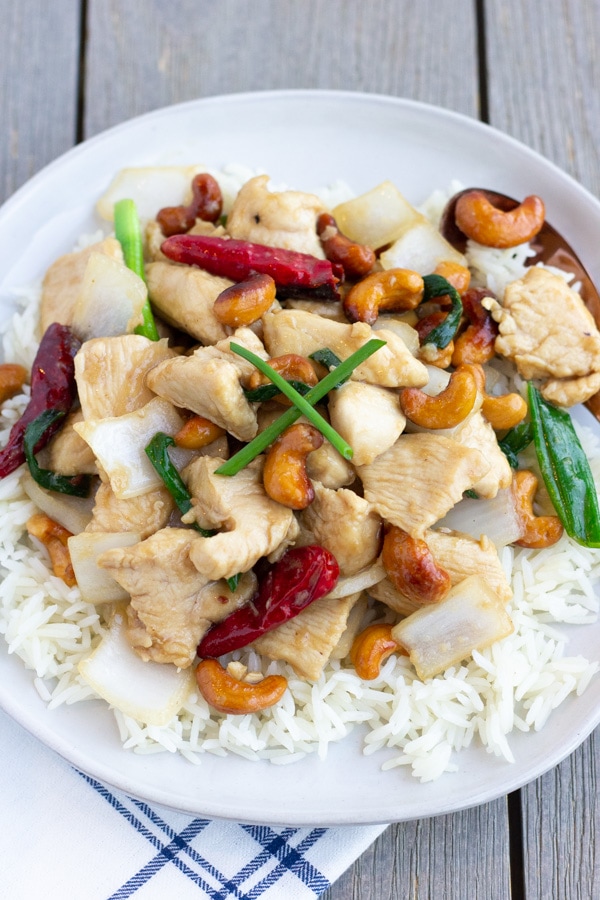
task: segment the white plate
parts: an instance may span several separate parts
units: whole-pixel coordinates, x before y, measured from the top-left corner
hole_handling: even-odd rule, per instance
[[[359,193],[388,178],[394,181],[413,203],[421,202],[435,186],[446,186],[454,177],[466,184],[492,187],[519,197],[535,192],[546,200],[548,219],[571,240],[596,283],[600,283],[600,204],[564,173],[519,143],[476,121],[434,107],[376,95],[302,91],[233,95],[197,101],[153,112],[110,130],[70,151],[36,176],[6,203],[0,213],[0,305],[7,305],[7,286],[38,278],[55,256],[68,249],[78,233],[93,228],[92,207],[116,170],[127,165],[200,162],[217,167],[237,160],[267,171],[276,180],[306,190],[343,178]],[[87,773],[139,797],[196,814],[264,823],[306,825],[388,822],[446,813],[488,801],[532,780],[571,753],[600,721],[600,679],[596,679],[581,697],[566,701],[553,715],[541,733],[513,734],[509,740],[517,761],[510,765],[475,746],[455,757],[460,771],[423,786],[402,769],[380,772],[387,751],[367,758],[361,754],[358,735],[332,747],[325,762],[314,755],[290,767],[203,756],[198,767],[167,753],[143,757],[121,750],[113,717],[100,701],[48,711],[33,687],[31,673],[1,645],[0,650],[0,705],[39,739]],[[568,653],[600,659],[597,626],[562,628],[569,637]],[[32,243],[32,224],[50,223]]]

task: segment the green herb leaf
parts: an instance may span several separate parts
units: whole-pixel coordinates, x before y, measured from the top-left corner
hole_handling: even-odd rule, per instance
[[[34,480],[42,487],[62,494],[80,497],[88,497],[91,480],[89,475],[64,476],[40,467],[35,457],[35,448],[49,428],[59,419],[65,416],[65,412],[57,409],[47,409],[26,426],[24,438],[24,451],[29,470]]]
[[[546,401],[532,384],[527,383],[534,443],[541,473],[551,500],[567,534],[582,545],[589,547],[600,547],[600,511],[595,483],[586,457],[568,412],[553,406]]]
[[[115,234],[122,247],[125,263],[136,274],[145,282],[145,277],[143,253],[143,245],[138,215],[134,201],[130,199],[123,199],[116,202],[114,206],[114,220]],[[135,328],[135,333],[156,341],[159,337],[154,318],[148,298],[147,298],[142,311],[143,315],[143,324]]]
[[[280,389],[272,383],[258,386],[256,389],[243,389],[244,395],[249,402],[263,402],[271,399],[281,393]],[[304,396],[309,392],[310,388],[307,384],[291,379],[288,383],[299,393]]]
[[[188,512],[192,508],[191,497],[177,469],[169,456],[168,447],[176,445],[173,437],[162,432],[157,432],[146,447],[145,451],[150,461],[171,495],[182,515]],[[201,528],[197,523],[193,523],[193,527],[204,537],[211,537],[215,532]]]
[[[309,358],[314,360],[324,366],[330,371],[338,367],[342,361],[333,351],[328,348],[322,348],[309,355]]]
[[[226,579],[230,591],[234,594],[237,589],[242,573],[238,573],[233,576]]]
[[[518,454],[527,448],[533,439],[533,428],[531,423],[521,423],[513,428],[499,441],[499,445],[504,454],[505,454],[510,465],[513,469],[517,469],[519,465]]]
[[[309,358],[313,359],[327,368],[330,372],[333,371],[340,366],[342,362],[336,354],[328,348],[323,348],[309,355]],[[336,389],[343,385],[350,377],[352,373],[349,373],[346,377],[339,380],[332,388]]]
[[[439,349],[445,348],[455,336],[459,326],[463,310],[463,306],[460,296],[454,287],[442,276],[435,274],[431,274],[423,277],[424,287],[423,303],[441,296],[449,295],[452,305],[445,319],[424,338],[424,344],[432,344]]]
[[[282,432],[299,418],[302,413],[296,408],[291,408],[248,444],[216,470],[217,474],[231,476],[240,471],[269,446]],[[378,339],[371,339],[320,381],[316,386],[311,389],[304,399],[311,404],[315,404],[334,388],[341,378],[345,379],[363,362],[384,345],[385,341]]]

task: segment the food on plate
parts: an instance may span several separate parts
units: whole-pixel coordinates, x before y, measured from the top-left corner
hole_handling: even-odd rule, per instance
[[[39,300],[39,345],[30,364],[29,386],[15,336],[24,319],[14,318],[5,337],[4,445],[0,453],[1,501],[8,515],[0,625],[9,646],[36,672],[35,685],[50,705],[101,696],[113,707],[125,746],[147,752],[166,747],[195,760],[201,752],[232,752],[286,762],[342,738],[359,722],[368,726],[364,749],[401,748],[383,766],[408,765],[424,781],[453,768],[452,754],[478,735],[489,750],[512,759],[506,736],[514,728],[537,728],[566,695],[583,690],[598,666],[567,655],[546,621],[585,623],[595,618],[600,520],[596,490],[600,453],[595,433],[574,424],[566,407],[589,400],[600,388],[600,333],[566,272],[528,264],[530,241],[545,221],[543,201],[531,197],[509,214],[469,191],[456,204],[456,222],[469,240],[458,250],[438,230],[445,197],[438,193],[417,210],[389,180],[358,197],[273,189],[266,174],[243,177],[235,189],[226,173],[171,168],[121,172],[97,204],[105,225],[96,237],[54,261],[43,279]]]

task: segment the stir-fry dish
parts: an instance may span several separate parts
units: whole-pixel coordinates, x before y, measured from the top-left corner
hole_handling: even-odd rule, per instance
[[[383,766],[408,765],[424,781],[453,768],[452,754],[478,736],[488,750],[512,759],[507,733],[541,727],[553,707],[586,686],[597,664],[565,655],[565,640],[550,623],[584,624],[596,620],[600,518],[594,474],[600,454],[595,433],[573,422],[569,407],[590,402],[600,389],[600,333],[570,274],[553,268],[531,248],[547,217],[543,199],[533,195],[502,209],[482,190],[463,190],[454,198],[437,192],[417,210],[389,180],[356,198],[272,188],[267,175],[253,175],[232,191],[230,177],[200,169],[158,169],[122,171],[97,204],[103,232],[54,261],[42,279],[35,333],[27,342],[24,313],[14,316],[7,330],[0,384],[3,413],[0,501],[11,537],[4,539],[0,632],[34,672],[36,687],[51,706],[101,696],[114,708],[123,744],[143,751],[178,750],[193,760],[206,751],[292,761],[365,725],[365,752],[394,747]]]

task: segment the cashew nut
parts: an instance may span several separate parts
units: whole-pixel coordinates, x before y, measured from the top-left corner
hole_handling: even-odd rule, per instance
[[[481,412],[494,429],[498,431],[506,430],[515,426],[524,419],[528,409],[526,401],[517,393],[512,393],[496,396],[487,394],[485,386],[486,377],[483,367],[479,364],[470,364],[463,366],[473,373],[478,385],[478,389],[483,398]]]
[[[456,224],[466,236],[483,245],[499,248],[509,248],[531,240],[542,228],[545,217],[545,207],[541,198],[535,195],[527,196],[520,205],[509,211],[504,211],[494,206],[482,191],[472,190],[462,195],[456,203],[455,216]]]
[[[513,474],[512,491],[516,510],[522,526],[523,535],[516,543],[520,546],[537,549],[546,548],[556,543],[562,535],[563,527],[558,516],[535,516],[532,506],[538,484],[538,478],[530,470],[518,470]]]
[[[461,366],[453,372],[446,388],[437,395],[431,396],[418,388],[404,388],[400,394],[400,402],[403,413],[412,422],[421,427],[432,429],[452,428],[464,420],[474,407],[477,398],[478,388],[476,377],[468,367]]]
[[[350,322],[361,321],[373,326],[381,310],[409,310],[417,307],[423,296],[423,280],[420,274],[409,269],[394,268],[368,275],[352,287],[343,301],[344,311]]]
[[[70,558],[67,542],[72,535],[68,530],[45,514],[39,513],[33,515],[26,523],[27,531],[45,545],[51,560],[54,575],[62,579],[71,588],[77,584]]]
[[[287,688],[287,679],[279,675],[269,675],[257,683],[251,683],[239,680],[231,675],[216,659],[202,659],[196,669],[196,679],[199,690],[208,704],[220,712],[230,714],[246,714],[260,711],[274,705],[281,699]]]
[[[430,549],[424,540],[413,538],[397,526],[391,526],[385,534],[381,558],[388,577],[392,584],[401,594],[419,604],[426,604],[438,602],[449,592],[451,585],[450,573],[437,564]]]
[[[328,213],[323,213],[318,216],[316,228],[317,233],[320,238],[326,258],[332,262],[341,265],[347,278],[361,278],[370,272],[376,260],[376,254],[370,247],[356,243],[341,233],[333,216]]]
[[[0,403],[4,402],[19,392],[26,380],[27,376],[27,371],[22,365],[8,363],[0,365]]]
[[[493,319],[490,312],[482,306],[483,298],[494,296],[489,290],[475,288],[467,291],[462,295],[463,311],[470,323],[465,330],[455,338],[454,349],[451,362],[455,366],[468,363],[485,363],[495,355],[495,340],[498,334],[498,325]]]
[[[308,358],[292,353],[269,359],[269,365],[287,380],[302,382],[312,387],[317,384],[319,379],[313,364]],[[249,390],[255,389],[270,382],[268,377],[256,369],[251,374],[248,383]],[[283,405],[291,406],[293,402],[280,393],[274,399]]]
[[[249,325],[257,321],[271,306],[275,300],[276,290],[275,282],[268,274],[255,274],[246,279],[227,288],[216,298],[213,308],[214,315],[220,323],[234,328]]]
[[[365,680],[372,680],[378,677],[382,663],[393,653],[399,650],[399,646],[392,636],[392,624],[374,624],[369,626],[357,635],[353,642],[350,652],[350,658],[358,676]]]
[[[516,392],[500,396],[484,395],[481,411],[484,416],[490,423],[495,430],[500,431],[511,429],[521,422],[525,418],[528,409],[526,401]]]
[[[224,429],[208,419],[199,415],[195,415],[187,419],[182,427],[174,436],[175,444],[180,447],[187,449],[200,449],[208,445],[226,433]]]
[[[267,454],[263,471],[263,482],[266,493],[274,500],[289,508],[297,510],[304,509],[313,501],[315,494],[314,489],[306,471],[306,460],[308,455],[323,444],[323,435],[311,424],[297,423],[286,429],[271,446]]]
[[[454,261],[448,260],[444,260],[437,264],[434,270],[434,274],[440,275],[448,281],[456,290],[461,295],[468,289],[470,282],[471,274],[468,268]]]
[[[218,183],[215,178],[207,173],[199,173],[192,181],[192,201],[188,206],[166,207],[160,210],[156,218],[163,234],[166,237],[187,232],[193,227],[197,218],[209,222],[216,222],[222,214],[222,194]]]

